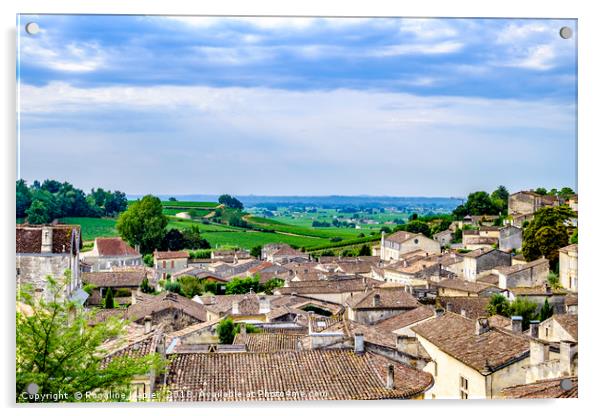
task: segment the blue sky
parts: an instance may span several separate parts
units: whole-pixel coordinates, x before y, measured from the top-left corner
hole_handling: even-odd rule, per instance
[[[196,194],[318,195],[343,194],[459,196],[478,189],[492,190],[500,183],[513,190],[535,187],[576,186],[576,36],[566,41],[557,34],[561,26],[577,27],[573,20],[460,19],[232,18],[134,16],[46,16],[21,16],[19,29],[21,130],[20,135],[20,176],[29,181],[48,177],[69,181],[86,190],[100,186],[133,194]],[[24,27],[29,20],[38,22],[42,30],[36,37],[25,34]]]

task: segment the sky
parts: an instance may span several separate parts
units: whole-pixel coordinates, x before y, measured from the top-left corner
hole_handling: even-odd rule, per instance
[[[492,191],[501,183],[512,191],[540,187],[576,187],[576,77],[577,29],[575,20],[349,18],[259,18],[150,16],[21,15],[18,21],[18,176],[30,182],[47,178],[68,181],[87,191],[97,187],[120,190],[129,194],[338,195],[461,196],[476,190]],[[561,39],[558,30],[565,25],[573,29],[573,38]],[[23,28],[34,20],[41,31],[32,37]]]

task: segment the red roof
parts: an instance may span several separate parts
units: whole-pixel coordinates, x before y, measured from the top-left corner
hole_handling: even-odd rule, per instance
[[[101,256],[140,256],[140,253],[130,246],[120,238],[116,237],[117,238],[95,238],[95,243],[100,257]]]
[[[154,258],[158,260],[171,259],[185,258],[189,258],[189,253],[185,251],[155,251],[154,254]]]

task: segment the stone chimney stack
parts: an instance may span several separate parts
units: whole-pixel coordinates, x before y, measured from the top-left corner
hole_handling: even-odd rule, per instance
[[[532,340],[530,342],[530,365],[535,366],[543,363],[549,360],[549,345],[544,343]]]
[[[381,306],[381,298],[379,294],[374,294],[373,299],[373,307],[377,307]]]
[[[235,300],[235,301],[232,302],[232,306],[231,313],[234,314],[239,314],[239,302]]]
[[[364,337],[363,333],[356,333],[354,336],[354,350],[356,354],[362,354],[365,352],[364,347]]]
[[[513,316],[511,317],[512,325],[512,332],[517,333],[522,333],[522,317],[520,316]]]
[[[149,315],[148,315],[144,317],[144,334],[148,334],[151,332],[152,328],[152,317]]]
[[[42,236],[41,253],[50,253],[52,252],[53,240],[53,231],[52,227],[48,227],[44,226],[46,227],[42,227]]]
[[[530,333],[531,337],[535,338],[539,338],[539,323],[541,323],[537,320],[533,320],[535,321],[530,321]]]
[[[568,341],[560,341],[560,361],[561,371],[566,375],[572,375],[572,367],[571,363],[576,351],[576,344],[572,342]]]
[[[475,328],[475,335],[481,335],[490,330],[488,318],[480,317],[476,319]]]
[[[270,301],[266,296],[262,296],[259,300],[259,313],[262,314],[269,313],[270,311]]]
[[[387,377],[387,381],[386,388],[390,390],[391,390],[395,388],[394,375],[394,367],[393,363],[388,365]]]

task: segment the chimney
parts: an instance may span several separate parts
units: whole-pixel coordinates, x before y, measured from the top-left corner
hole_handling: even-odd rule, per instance
[[[466,317],[466,311],[465,309],[461,309],[460,312],[460,313],[462,317]]]
[[[393,363],[388,365],[387,377],[387,381],[386,388],[390,390],[394,389],[395,388],[394,377],[394,367]]]
[[[452,311],[452,307],[453,305],[449,302],[447,302],[446,305],[446,311],[450,312]]]
[[[354,336],[354,350],[356,354],[363,354],[364,352],[364,337],[363,333],[356,333]]]
[[[149,315],[148,315],[144,317],[144,334],[148,334],[151,332],[152,328],[152,317]]]
[[[53,231],[52,227],[42,227],[42,236],[41,253],[50,253],[52,252],[53,240]]]
[[[539,365],[549,360],[549,345],[545,343],[539,342],[535,340],[530,340],[530,365],[534,366]]]
[[[568,341],[560,341],[560,360],[561,370],[563,373],[563,375],[572,375],[572,368],[571,363],[573,358],[576,351],[576,344],[572,342]]]
[[[441,308],[437,308],[436,310],[435,308],[435,317],[439,317],[443,316],[443,315],[445,311],[445,310]]]
[[[476,319],[475,328],[475,335],[481,335],[490,330],[488,319],[483,317],[480,317]]]
[[[270,301],[267,297],[263,296],[259,298],[259,313],[262,314],[269,313],[270,311]]]
[[[379,307],[381,304],[381,298],[379,294],[374,294],[373,299],[373,307]]]
[[[539,323],[541,323],[537,320],[532,320],[534,321],[530,321],[530,333],[531,337],[535,338],[539,338]]]
[[[245,333],[246,335],[246,325],[243,321],[239,326],[240,330],[240,334],[244,335]]]
[[[239,314],[239,303],[238,301],[234,301],[232,302],[232,306],[231,313],[234,314]]]
[[[517,333],[522,333],[522,316],[513,316],[511,317],[512,325],[512,332]]]

